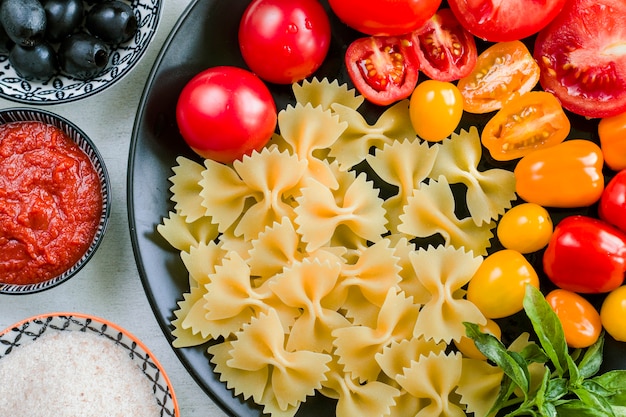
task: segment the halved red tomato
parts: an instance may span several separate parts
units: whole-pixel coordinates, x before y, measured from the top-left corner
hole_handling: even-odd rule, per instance
[[[419,61],[421,70],[432,79],[440,81],[454,81],[466,76],[473,70],[477,59],[477,50],[474,37],[462,27],[450,9],[441,9],[419,29],[413,32],[413,45]]]
[[[411,50],[411,40],[404,37],[386,36],[373,36],[357,39],[348,46],[345,56],[345,61],[349,76],[357,89],[366,99],[375,104],[382,105],[387,105],[410,96],[417,83],[419,72],[419,64],[414,54]]]
[[[544,149],[559,144],[566,138],[570,131],[570,122],[558,100],[550,93],[542,91],[533,91],[517,97],[506,103],[499,112],[486,123],[481,135],[481,141],[496,161],[507,161],[519,158],[539,149]]]
[[[526,46],[520,41],[513,41],[509,42],[501,42],[494,44],[480,54],[473,70],[469,75],[460,79],[457,86],[464,98],[464,110],[471,113],[486,113],[500,109],[508,101],[515,97],[531,91],[539,81],[540,74],[539,67]]]
[[[493,42],[499,42],[517,40],[533,35],[550,23],[561,10],[567,0],[448,0],[449,5],[461,24],[470,32],[482,39]]]
[[[437,10],[441,4],[441,0],[329,0],[329,4],[332,10],[341,21],[360,32],[370,35],[401,35],[409,33],[423,25]]]
[[[537,36],[534,55],[541,69],[540,83],[545,90],[553,92],[568,110],[587,117],[606,117],[615,115],[626,111],[626,25],[626,3],[622,0],[570,0],[557,18]]]

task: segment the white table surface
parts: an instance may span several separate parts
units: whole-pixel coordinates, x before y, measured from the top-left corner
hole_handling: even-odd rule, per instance
[[[126,185],[128,154],[134,120],[143,89],[156,57],[172,28],[191,0],[163,0],[163,8],[158,30],[152,43],[144,56],[130,74],[105,91],[74,103],[41,106],[45,109],[61,115],[76,123],[93,140],[103,156],[111,178],[112,196],[112,209],[106,235],[97,252],[88,264],[72,279],[50,290],[37,294],[18,296],[0,295],[0,330],[29,317],[48,312],[79,312],[99,316],[122,326],[143,341],[162,364],[171,380],[179,405],[181,417],[222,417],[226,415],[205,393],[183,367],[162,332],[154,316],[141,283],[132,250],[127,213]],[[0,109],[24,105],[0,99]]]

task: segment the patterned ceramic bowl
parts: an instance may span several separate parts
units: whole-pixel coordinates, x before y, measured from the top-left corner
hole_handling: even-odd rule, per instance
[[[79,259],[63,272],[43,282],[28,284],[22,284],[8,283],[0,278],[0,294],[28,294],[45,290],[64,282],[76,274],[92,257],[103,239],[108,223],[111,207],[109,175],[102,157],[94,144],[84,132],[70,121],[52,112],[34,108],[11,108],[0,110],[0,125],[15,122],[23,122],[36,121],[57,127],[65,133],[87,156],[91,162],[98,178],[101,197],[101,205],[99,209],[99,217],[93,238],[86,250]],[[0,154],[0,164],[4,157]],[[2,197],[0,193],[0,204],[2,204]]]
[[[162,366],[145,345],[129,332],[115,324],[101,318],[79,313],[51,313],[37,316],[24,320],[0,332],[0,373],[10,374],[12,369],[17,369],[20,374],[14,381],[15,387],[4,386],[0,389],[9,392],[19,386],[22,390],[27,389],[46,390],[49,383],[51,393],[55,392],[66,402],[71,403],[77,392],[67,393],[67,391],[85,391],[81,406],[89,410],[91,399],[100,400],[108,397],[110,388],[112,393],[126,388],[128,404],[118,404],[118,409],[135,404],[135,409],[155,411],[154,417],[163,417],[168,416],[179,417],[179,410],[175,394],[170,381]],[[45,344],[46,348],[55,347],[42,353],[42,357],[48,355],[63,364],[48,363],[47,373],[52,373],[61,370],[61,375],[48,383],[42,380],[43,374],[38,373],[28,381],[28,369],[34,366],[28,362],[40,356],[35,343]],[[87,381],[81,386],[79,379],[90,375],[89,370],[91,366],[98,367],[97,375],[102,375],[101,380]],[[101,363],[99,356],[113,359],[115,364]],[[81,367],[86,369],[76,368],[64,375],[63,368],[69,366]],[[27,359],[22,362],[25,355],[18,356],[21,349],[29,349]],[[33,400],[44,395],[35,392],[30,394]],[[123,375],[123,380],[112,380],[114,375]],[[65,392],[60,392],[63,382],[68,382]],[[13,358],[19,362],[7,362]],[[92,355],[95,351],[97,360]],[[97,390],[97,394],[89,391]],[[74,346],[66,345],[73,342]],[[140,402],[147,399],[147,403]]]
[[[19,76],[9,62],[7,55],[0,55],[0,97],[19,103],[43,105],[70,102],[91,96],[109,87],[114,84],[130,72],[144,54],[155,34],[160,19],[162,4],[162,0],[124,0],[132,7],[138,22],[138,29],[134,38],[111,49],[108,64],[96,77],[88,80],[81,80],[61,74],[57,74],[47,81],[28,81]]]

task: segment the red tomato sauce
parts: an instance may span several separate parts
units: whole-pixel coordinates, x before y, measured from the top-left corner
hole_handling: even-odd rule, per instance
[[[40,122],[14,122],[0,126],[0,282],[11,284],[33,284],[46,281],[62,273],[79,260],[88,248],[97,230],[101,211],[102,199],[98,175],[88,156],[59,128]]]

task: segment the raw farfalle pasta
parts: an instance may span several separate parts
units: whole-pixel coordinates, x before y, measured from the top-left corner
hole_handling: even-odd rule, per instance
[[[331,106],[342,122],[348,122],[348,127],[337,141],[330,147],[329,156],[338,162],[340,169],[347,170],[363,161],[372,147],[381,148],[386,144],[391,144],[397,140],[414,139],[416,135],[409,118],[408,100],[402,100],[389,108],[379,117],[372,126],[359,112],[349,107],[339,104],[335,104]]]
[[[254,152],[241,160],[235,161],[232,168],[212,161],[207,161],[201,184],[203,188],[201,194],[206,213],[218,223],[220,232],[224,231],[237,221],[234,231],[235,236],[242,236],[246,239],[254,239],[265,227],[285,217],[294,218],[293,208],[289,201],[297,191],[302,177],[306,171],[307,165],[305,160],[301,160],[295,155],[266,148],[259,152]],[[253,200],[249,206],[245,204],[248,199]],[[224,192],[214,192],[223,188]]]
[[[321,106],[313,107],[309,104],[303,105],[298,103],[294,106],[289,106],[278,113],[278,126],[280,130],[280,136],[272,138],[276,142],[282,139],[290,151],[300,159],[307,161],[307,170],[305,174],[332,189],[338,188],[337,181],[328,164],[315,156],[317,151],[321,151],[330,147],[341,135],[346,130],[347,122],[340,122],[338,116],[332,114],[330,110],[324,110]]]
[[[413,190],[419,188],[421,183],[428,178],[434,165],[440,146],[430,146],[425,142],[415,139],[411,140],[406,139],[401,141],[395,141],[391,144],[385,144],[381,149],[377,149],[373,155],[367,155],[366,160],[375,173],[385,182],[398,188],[397,193],[386,199],[383,205],[388,221],[387,227],[391,233],[396,233],[400,217],[409,197],[413,194]]]
[[[186,222],[191,223],[197,221],[205,216],[205,211],[202,206],[202,199],[200,195],[202,188],[199,183],[202,177],[203,165],[184,157],[178,157],[176,160],[178,165],[172,168],[174,175],[169,178],[172,184],[170,188],[172,195],[171,199],[175,204],[175,212],[184,217]]]
[[[426,335],[437,342],[443,341],[449,345],[453,340],[459,341],[461,337],[465,335],[465,328],[462,322],[470,322],[480,324],[486,324],[486,318],[474,304],[464,298],[462,289],[470,280],[482,262],[482,257],[475,257],[472,253],[452,247],[439,246],[435,248],[421,249],[410,254],[411,261],[415,274],[431,297],[421,310],[415,326],[414,336]]]
[[[465,417],[466,415],[462,407],[458,404],[451,401],[451,397],[461,380],[463,357],[460,353],[442,353],[431,353],[427,356],[422,356],[405,369],[403,374],[397,378],[398,383],[409,393],[417,398],[426,399],[427,404],[415,415],[421,417]]]
[[[344,365],[346,371],[351,373],[354,378],[358,378],[362,382],[369,381],[377,379],[381,371],[380,367],[375,358],[377,353],[382,352],[384,348],[394,341],[404,340],[412,337],[419,310],[419,306],[413,303],[412,299],[406,298],[405,294],[396,292],[393,288],[388,291],[388,296],[379,311],[376,327],[358,326],[352,326],[338,329],[333,332],[334,343],[340,364]]]
[[[336,288],[336,284],[340,277],[341,263],[321,262],[316,259],[306,260],[295,264],[276,277],[269,286],[282,302],[288,306],[301,311],[292,326],[286,348],[291,351],[300,350],[308,350],[320,352],[332,352],[332,333],[335,329],[350,326],[350,323],[338,310],[342,303],[342,299]]]
[[[513,173],[507,170],[495,168],[479,171],[478,166],[481,159],[482,151],[480,137],[476,127],[471,127],[468,131],[462,130],[459,135],[453,134],[450,140],[443,141],[431,174],[434,179],[444,175],[450,184],[462,183],[467,186],[466,203],[471,217],[478,227],[495,219],[511,207],[512,201],[516,199],[515,188],[515,178]]]
[[[490,239],[494,236],[492,230],[497,226],[495,222],[484,223],[478,227],[470,216],[459,220],[455,212],[455,201],[454,196],[446,177],[441,176],[436,180],[432,180],[413,193],[404,209],[404,213],[400,216],[401,224],[397,227],[399,231],[413,237],[425,238],[438,234],[442,236],[446,245],[471,251],[482,256],[487,255],[487,249],[490,245]]]
[[[300,83],[293,84],[292,88],[297,103],[302,103],[309,104],[313,107],[321,106],[325,110],[329,110],[333,104],[340,104],[355,110],[359,108],[364,101],[364,97],[356,94],[356,89],[348,89],[347,84],[339,84],[338,80],[329,81],[326,77],[322,80],[314,78],[311,80],[304,80]]]
[[[264,405],[265,411],[273,415],[294,415],[300,403],[320,389],[322,382],[327,379],[325,375],[329,368],[328,363],[332,360],[331,355],[303,350],[297,351],[286,351],[285,346],[285,336],[283,327],[275,311],[271,310],[252,319],[249,324],[244,325],[242,330],[236,334],[236,340],[222,343],[209,348],[209,353],[213,355],[211,360],[216,366],[216,370],[224,381],[238,394],[242,394],[245,398],[251,397],[259,404]]]
[[[337,229],[343,226],[361,240],[377,241],[387,232],[385,213],[382,206],[383,200],[378,197],[378,190],[374,188],[373,182],[368,180],[365,174],[356,175],[350,171],[341,175],[338,190],[331,190],[315,179],[309,179],[301,191],[302,195],[296,198],[297,206],[294,210],[296,214],[295,222],[298,226],[297,230],[302,236],[302,240],[307,243],[306,251],[314,251],[325,245],[331,244],[334,236],[343,242],[343,237],[337,235]]]
[[[488,250],[496,218],[511,200],[494,187],[510,187],[508,175],[496,170],[478,171],[480,152],[471,129],[438,144],[429,144],[416,137],[408,117],[408,100],[390,107],[370,123],[357,110],[364,99],[335,81],[313,79],[293,86],[296,102],[280,112],[278,131],[267,146],[229,165],[206,160],[203,165],[180,156],[170,178],[173,208],[157,227],[159,234],[177,251],[188,273],[189,290],[182,295],[172,321],[175,348],[206,344],[217,375],[235,395],[252,400],[273,417],[293,417],[309,396],[323,395],[336,400],[336,417],[459,416],[486,411],[495,400],[501,376],[489,364],[463,358],[451,343],[464,333],[463,321],[483,323],[485,318],[464,296],[464,288]],[[469,217],[459,219],[452,184],[466,184]],[[420,243],[420,239],[440,235],[445,244]],[[482,381],[475,385],[473,374]]]

